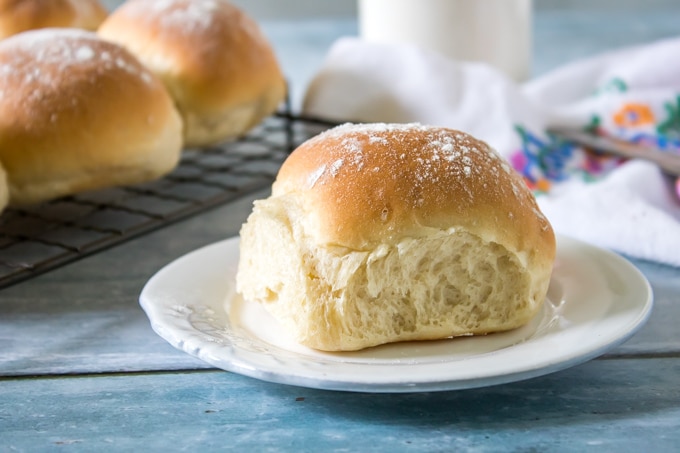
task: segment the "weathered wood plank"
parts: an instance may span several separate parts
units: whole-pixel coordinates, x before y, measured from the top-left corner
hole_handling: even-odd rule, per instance
[[[159,451],[232,449],[238,451],[499,451],[676,451],[680,441],[680,359],[617,359],[594,361],[562,372],[522,382],[466,391],[397,395],[342,393],[271,384],[224,372],[205,372],[3,380],[0,385],[0,428],[3,449],[41,451],[58,446],[72,451],[133,450],[143,445],[146,450]]]
[[[617,354],[645,354],[652,353],[667,354],[680,352],[680,328],[678,328],[678,320],[680,320],[680,269],[651,262],[646,262],[638,260],[630,260],[633,264],[637,266],[649,280],[654,292],[654,307],[650,318],[645,326],[632,338],[612,353]]]

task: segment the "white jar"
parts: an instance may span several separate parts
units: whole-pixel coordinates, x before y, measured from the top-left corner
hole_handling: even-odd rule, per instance
[[[360,37],[369,41],[400,43],[413,43],[438,52],[456,60],[486,62],[496,67],[518,82],[526,80],[530,76],[531,54],[532,0],[358,0]]]

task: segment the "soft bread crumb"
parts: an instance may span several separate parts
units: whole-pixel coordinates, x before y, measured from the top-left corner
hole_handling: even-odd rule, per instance
[[[404,238],[395,244],[378,246],[373,251],[359,251],[337,246],[317,247],[292,217],[296,216],[295,201],[288,198],[260,201],[241,232],[243,256],[239,267],[237,287],[247,300],[259,300],[303,345],[322,350],[355,350],[396,341],[437,339],[470,334],[481,334],[519,327],[529,321],[540,307],[546,290],[522,264],[517,256],[496,243],[487,243],[469,232],[433,229],[420,238]]]

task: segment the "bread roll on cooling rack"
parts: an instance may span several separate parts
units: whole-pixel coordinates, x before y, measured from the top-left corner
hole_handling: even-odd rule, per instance
[[[203,146],[238,137],[249,130],[275,111],[285,96],[285,82],[271,46],[255,22],[244,13],[225,0],[129,0],[109,16],[99,29],[100,36],[125,46],[165,82],[184,120],[186,146]]]
[[[23,31],[35,29],[55,27],[79,28],[92,31],[96,30],[106,17],[108,12],[98,0],[0,0],[0,40]]]
[[[33,203],[92,189],[135,183],[154,179],[172,170],[178,162],[181,146],[181,121],[166,90],[160,81],[122,47],[99,39],[95,33],[70,29],[43,29],[18,34],[0,42],[0,161],[7,174],[11,204],[17,205]]]
[[[495,332],[517,328],[530,321],[540,308],[547,293],[555,252],[555,238],[551,227],[522,180],[498,154],[485,143],[457,130],[417,125],[371,124],[340,126],[307,141],[291,154],[280,170],[269,198],[256,202],[253,211],[241,231],[241,252],[236,287],[246,300],[261,302],[304,346],[331,351],[355,350],[396,341],[441,339],[454,336]]]

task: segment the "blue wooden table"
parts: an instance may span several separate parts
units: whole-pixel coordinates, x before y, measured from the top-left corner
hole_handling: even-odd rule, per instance
[[[330,392],[267,383],[213,368],[169,346],[153,332],[137,301],[144,282],[166,263],[201,246],[236,235],[254,200],[267,194],[263,191],[0,291],[0,451],[159,451],[163,450],[312,451],[680,451],[680,269],[649,262],[633,261],[652,283],[656,306],[646,326],[634,338],[600,358],[558,373],[515,383],[464,391],[389,395]],[[535,20],[535,70],[538,74],[569,60],[607,49],[680,33],[680,8],[669,1],[645,2],[645,7],[628,5],[628,9],[610,10],[601,5],[613,2],[594,2],[587,12],[543,6],[538,2]],[[335,36],[355,33],[356,25],[352,20],[269,22],[264,24],[297,88],[305,85]]]

